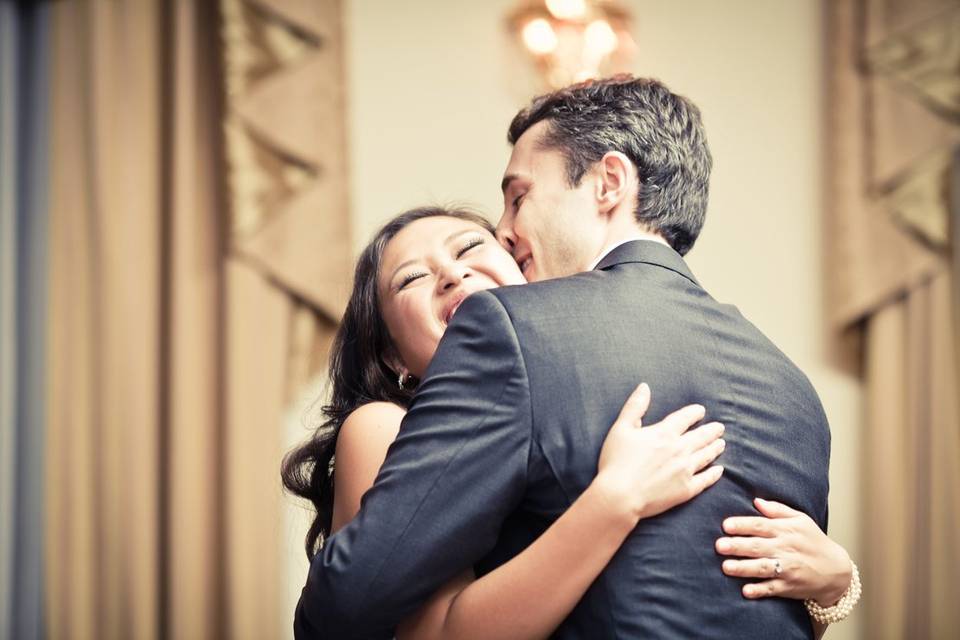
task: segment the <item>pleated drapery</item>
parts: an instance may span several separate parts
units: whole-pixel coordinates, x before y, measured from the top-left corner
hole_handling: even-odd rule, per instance
[[[949,0],[844,0],[828,3],[829,71],[829,230],[831,319],[838,332],[861,334],[867,408],[861,438],[864,495],[861,500],[864,638],[934,638],[954,636],[960,625],[960,487],[960,417],[958,413],[960,345],[957,338],[960,249],[956,243],[960,218],[960,153],[960,6]]]
[[[209,2],[103,2],[76,0],[52,5],[50,262],[48,340],[46,554],[47,616],[50,638],[264,638],[288,636],[293,612],[282,610],[281,460],[284,411],[300,385],[320,368],[348,288],[349,248],[344,172],[343,106],[339,40],[308,38],[302,55],[322,58],[326,64],[294,80],[294,91],[320,84],[331,98],[321,104],[292,99],[288,90],[265,98],[261,111],[282,100],[286,111],[274,115],[304,123],[298,144],[314,152],[300,159],[237,113],[236,101],[306,58],[260,61],[246,86],[231,85],[231,42],[275,43],[285,35],[310,33],[310,20],[339,35],[339,3],[240,2],[246,22],[233,22],[224,6]],[[256,139],[247,157],[234,154],[237,139]],[[251,45],[244,51],[255,64],[260,50]],[[266,132],[275,129],[269,119],[256,121]]]

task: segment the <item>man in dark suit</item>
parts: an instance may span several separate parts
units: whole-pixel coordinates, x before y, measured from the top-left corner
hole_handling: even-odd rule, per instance
[[[508,137],[515,147],[503,180],[505,210],[497,232],[533,285],[480,292],[466,300],[449,326],[380,473],[355,520],[328,540],[314,560],[298,607],[295,627],[300,637],[385,637],[449,578],[473,564],[483,573],[506,561],[542,533],[587,486],[595,474],[600,447],[625,398],[639,381],[649,382],[654,398],[647,420],[656,421],[673,408],[697,402],[726,427],[723,479],[701,496],[654,518],[643,520],[556,633],[557,638],[806,638],[812,631],[802,602],[773,598],[750,602],[741,596],[741,582],[723,575],[714,547],[724,517],[749,512],[754,496],[782,501],[806,512],[825,528],[828,490],[829,429],[819,399],[806,377],[735,308],[719,304],[704,291],[681,257],[693,246],[704,220],[711,160],[697,108],[656,81],[620,77],[571,87],[537,99],[513,120]]]

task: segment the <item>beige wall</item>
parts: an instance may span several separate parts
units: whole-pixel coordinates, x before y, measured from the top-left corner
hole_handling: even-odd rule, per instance
[[[703,112],[715,163],[707,225],[688,261],[703,283],[718,299],[735,304],[808,373],[823,400],[833,428],[831,534],[856,555],[857,454],[855,444],[860,408],[860,383],[832,368],[823,316],[822,224],[823,32],[819,2],[648,0],[629,2],[636,18],[637,74],[657,76],[694,100]],[[348,73],[350,85],[351,193],[358,249],[382,221],[405,208],[423,203],[456,201],[475,204],[495,217],[500,207],[499,179],[508,154],[504,131],[511,116],[532,94],[529,69],[505,34],[503,18],[514,0],[420,0],[399,2],[356,0],[347,3]],[[290,565],[290,597],[295,601],[306,568],[298,547]],[[857,627],[855,618],[830,631],[828,638],[853,638]],[[302,533],[299,528],[286,539],[298,544]]]

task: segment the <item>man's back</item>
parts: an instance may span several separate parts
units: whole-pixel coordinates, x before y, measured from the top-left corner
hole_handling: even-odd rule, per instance
[[[739,594],[742,582],[725,576],[713,547],[725,516],[751,514],[753,497],[773,498],[805,511],[825,528],[828,486],[829,430],[819,399],[805,376],[783,354],[733,308],[716,303],[697,283],[674,250],[654,242],[638,241],[617,247],[601,264],[599,270],[569,278],[495,291],[514,325],[530,387],[534,444],[530,455],[527,491],[519,509],[507,519],[498,546],[481,566],[491,568],[517,552],[560,515],[593,479],[602,442],[629,392],[641,381],[651,385],[653,401],[645,421],[649,424],[682,405],[696,402],[707,407],[707,419],[725,423],[727,447],[719,462],[726,470],[720,482],[697,498],[658,517],[641,522],[556,635],[561,638],[636,637],[809,637],[811,626],[801,602],[778,599],[748,601]]]

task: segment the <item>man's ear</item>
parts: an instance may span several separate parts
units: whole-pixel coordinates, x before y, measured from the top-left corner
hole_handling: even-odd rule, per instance
[[[601,158],[597,165],[598,176],[597,189],[597,195],[599,208],[602,213],[607,214],[612,213],[618,206],[622,202],[630,196],[637,179],[637,173],[633,164],[627,156],[621,152],[609,151]]]

